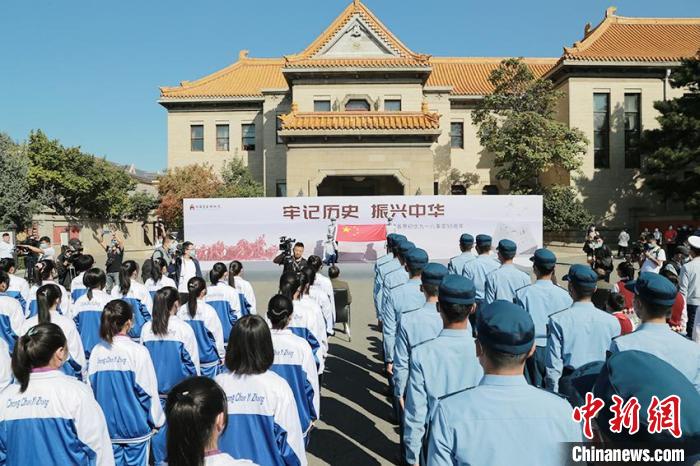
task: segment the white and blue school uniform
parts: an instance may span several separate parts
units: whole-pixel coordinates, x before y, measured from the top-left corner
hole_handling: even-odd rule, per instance
[[[239,291],[244,297],[247,302],[250,306],[249,312],[252,314],[257,314],[257,303],[253,287],[248,281],[237,276],[234,280],[235,289]]]
[[[335,303],[333,285],[330,279],[326,276],[318,272],[315,277],[314,285],[311,287],[317,287],[324,291],[327,296],[330,303],[333,314],[335,314]]]
[[[87,292],[77,300],[72,307],[73,318],[80,334],[84,349],[86,359],[89,359],[90,352],[94,346],[100,342],[99,330],[100,326],[102,312],[106,304],[113,299],[104,290],[92,289],[92,299],[89,299]]]
[[[264,373],[253,375],[240,375],[233,373],[218,374],[215,380],[222,388],[226,394],[228,407],[228,427],[219,438],[219,449],[237,458],[248,459],[258,464],[268,466],[305,466],[307,462],[300,420],[293,393],[287,382],[274,372],[269,370]]]
[[[234,288],[223,282],[219,281],[216,285],[210,285],[207,289],[207,293],[204,299],[206,303],[214,309],[220,321],[224,338],[224,344],[227,344],[232,329],[236,321],[244,315],[239,292]]]
[[[248,460],[239,460],[235,459],[227,453],[223,453],[218,450],[209,454],[205,453],[204,462],[204,466],[254,466],[255,464]]]
[[[582,442],[580,425],[572,421],[572,408],[566,400],[556,395],[529,385],[523,376],[509,376],[485,375],[478,386],[445,397],[440,400],[430,426],[427,462],[428,466],[459,465],[522,465],[559,466],[566,463],[567,450],[561,446],[563,442]]]
[[[473,281],[476,289],[476,300],[479,304],[483,302],[485,298],[485,292],[487,277],[490,273],[498,269],[502,265],[498,261],[488,254],[484,254],[477,256],[476,260],[468,262],[465,264],[461,275]]]
[[[300,300],[294,300],[293,303],[294,308],[288,328],[291,332],[303,339],[308,343],[314,357],[317,368],[319,368],[319,374],[323,363],[323,358],[324,350],[322,347],[321,339],[316,335],[317,323],[317,317],[313,309]]]
[[[309,290],[309,296],[317,303],[321,310],[325,325],[325,330],[328,335],[334,334],[335,314],[335,310],[325,291],[320,287],[314,284]]]
[[[503,300],[513,303],[516,296],[516,291],[531,284],[529,275],[519,270],[512,263],[508,263],[493,271],[487,275],[486,279],[484,299],[485,304],[489,304],[497,300]]]
[[[111,292],[112,299],[120,299],[125,301],[131,306],[133,313],[133,326],[129,332],[129,336],[137,342],[140,338],[142,328],[145,323],[151,320],[152,316],[153,302],[150,294],[145,285],[144,285],[132,279],[127,294],[122,294],[119,286],[115,286]]]
[[[197,343],[200,361],[201,375],[213,378],[218,372],[225,355],[224,338],[220,321],[214,308],[208,304],[203,300],[198,300],[195,316],[191,317],[189,312],[189,308],[187,304],[183,305],[178,312],[177,316],[189,325],[193,330]]]
[[[665,323],[651,323],[647,322],[641,324],[634,332],[613,338],[609,351],[613,353],[630,350],[636,350],[652,354],[671,365],[685,376],[695,387],[700,393],[700,345],[676,333]]]
[[[484,373],[476,355],[476,349],[470,325],[464,330],[450,329],[443,329],[437,337],[416,346],[411,353],[409,378],[406,390],[406,397],[404,417],[404,440],[406,461],[410,464],[418,464],[427,426],[434,412],[440,397],[478,384]]]
[[[57,370],[36,369],[31,373],[27,391],[20,393],[18,384],[11,385],[0,394],[0,463],[12,465],[40,465],[45,466],[82,465],[111,466],[115,464],[105,418],[89,387]]]
[[[7,295],[17,300],[21,304],[22,309],[26,309],[27,304],[29,299],[29,294],[30,288],[27,280],[21,277],[12,274],[8,274],[10,279],[9,285],[6,291]]]
[[[6,341],[0,338],[0,392],[13,382],[13,374],[11,368],[11,358],[9,350],[9,346],[7,345]]]
[[[0,293],[0,338],[7,343],[10,353],[13,352],[15,344],[25,320],[25,316],[20,302],[6,293]]]
[[[70,295],[66,289],[61,285],[52,280],[44,280],[41,285],[34,285],[30,288],[27,306],[25,310],[25,316],[28,318],[37,315],[38,311],[38,306],[36,298],[36,293],[40,287],[46,284],[53,284],[59,287],[61,291],[61,300],[57,310],[63,315],[72,319],[71,308],[71,300]]]
[[[320,418],[320,393],[318,376],[314,359],[310,348],[306,341],[294,334],[288,329],[281,330],[271,329],[272,340],[275,354],[273,365],[270,369],[287,381],[294,395],[303,433],[306,438],[313,421]]]
[[[86,381],[87,366],[85,353],[83,343],[75,322],[70,318],[55,311],[50,311],[50,318],[51,322],[59,326],[66,337],[69,354],[69,358],[63,365],[60,370],[67,375],[74,377],[82,381]],[[34,326],[38,324],[38,315],[29,318],[23,324],[20,335],[24,335]]]
[[[81,297],[87,293],[87,287],[84,285],[83,280],[85,272],[82,272],[71,280],[70,288],[71,292],[71,298],[73,304]]]
[[[319,362],[319,374],[323,373],[325,365],[325,360],[328,353],[328,337],[326,330],[325,322],[320,307],[313,298],[307,294],[301,297],[299,301],[300,309],[308,315],[310,319],[308,324],[312,325],[311,330],[314,337],[319,341],[319,351],[315,354]],[[303,337],[291,328],[291,323],[289,327],[295,334]],[[294,313],[298,312],[296,304],[294,307]],[[292,320],[295,320],[293,315]]]
[[[154,282],[153,279],[149,278],[146,281],[144,285],[148,291],[150,295],[152,300],[155,299],[156,292],[165,287],[171,287],[177,289],[177,285],[173,279],[167,276],[163,275],[158,282]]]
[[[94,347],[89,359],[89,379],[93,392],[105,415],[116,464],[128,466],[143,466],[148,464],[148,455],[151,437],[154,429],[160,428],[166,420],[159,398],[155,369],[148,350],[125,335],[115,335],[112,344],[102,341]]]

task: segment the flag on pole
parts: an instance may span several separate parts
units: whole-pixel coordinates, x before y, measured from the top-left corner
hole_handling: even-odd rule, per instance
[[[370,224],[368,225],[339,225],[337,230],[336,239],[339,243],[342,242],[380,242],[386,240],[386,224]]]

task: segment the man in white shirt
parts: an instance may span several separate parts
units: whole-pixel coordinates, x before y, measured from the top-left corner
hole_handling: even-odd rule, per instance
[[[641,267],[640,273],[646,272],[659,273],[666,259],[665,251],[659,246],[656,238],[652,235],[648,235],[647,242],[643,256],[645,259]]]
[[[180,294],[181,303],[185,303],[189,295],[188,286],[188,281],[195,276],[198,277],[203,278],[200,266],[195,253],[195,247],[193,243],[187,241],[182,244],[182,257],[178,259],[178,290]]]
[[[679,290],[685,299],[688,319],[687,330],[688,328],[688,336],[698,343],[700,343],[700,321],[696,317],[697,311],[700,306],[700,236],[690,236],[688,239],[691,260],[682,266],[679,278]]]
[[[13,258],[14,245],[11,240],[11,237],[9,233],[6,232],[2,234],[2,239],[0,242],[0,259],[7,258]]]

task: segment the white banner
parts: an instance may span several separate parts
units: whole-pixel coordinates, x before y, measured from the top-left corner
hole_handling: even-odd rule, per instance
[[[426,250],[432,260],[445,260],[459,253],[458,238],[463,233],[492,235],[495,243],[501,239],[507,238],[517,242],[519,255],[529,254],[542,245],[542,198],[538,196],[393,196],[250,198],[189,199],[183,200],[185,239],[196,244],[197,256],[206,268],[218,261],[269,261],[279,253],[279,240],[281,236],[290,237],[305,244],[305,256],[315,254],[323,257],[331,219],[335,217],[338,228],[355,225],[387,224],[387,217],[394,217],[388,232],[401,233],[418,246]],[[372,261],[384,254],[382,242],[347,243],[346,247],[340,242],[340,261]]]

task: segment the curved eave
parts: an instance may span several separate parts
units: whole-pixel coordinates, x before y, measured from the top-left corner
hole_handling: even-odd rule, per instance
[[[326,137],[349,136],[433,136],[437,137],[442,131],[438,128],[433,129],[428,129],[380,130],[366,130],[362,129],[346,130],[335,129],[333,130],[316,130],[312,129],[298,130],[282,130],[278,132],[279,136],[283,138],[296,137]]]

